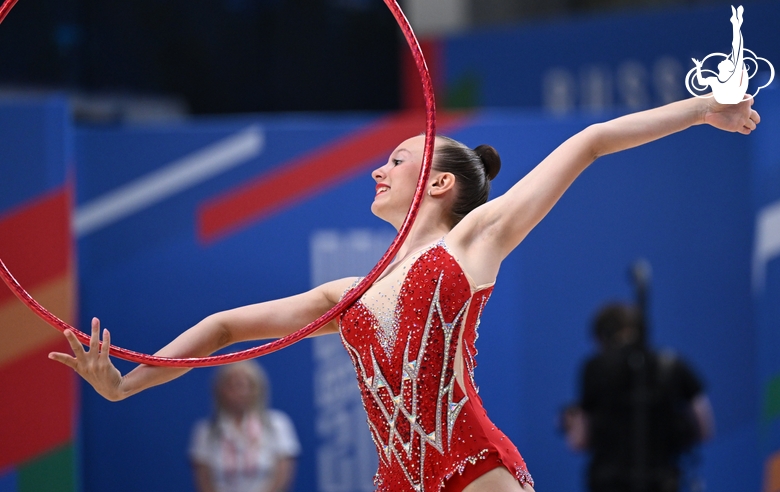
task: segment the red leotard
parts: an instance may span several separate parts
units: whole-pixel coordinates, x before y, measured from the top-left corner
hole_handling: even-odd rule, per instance
[[[474,290],[466,275],[442,240],[418,254],[403,272],[395,272],[401,289],[382,287],[383,277],[363,297],[343,313],[340,319],[340,331],[343,342],[354,364],[371,433],[379,455],[379,468],[374,481],[378,491],[457,492],[483,474],[503,465],[523,484],[534,484],[523,459],[511,441],[488,419],[474,381],[477,330],[481,313],[493,289],[492,285]],[[456,377],[456,359],[460,355],[463,369],[466,392]],[[385,291],[371,297],[373,290]]]

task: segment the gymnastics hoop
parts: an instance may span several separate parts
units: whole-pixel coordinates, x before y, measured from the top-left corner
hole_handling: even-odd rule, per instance
[[[410,24],[396,0],[384,0],[399,25],[410,48],[422,83],[426,113],[426,128],[423,160],[420,175],[410,209],[395,239],[377,264],[358,285],[330,310],[308,325],[284,337],[257,347],[227,354],[198,358],[168,358],[149,355],[110,345],[110,355],[129,361],[156,366],[183,367],[203,367],[220,365],[249,359],[272,353],[295,343],[315,332],[339,315],[363,295],[394,258],[408,234],[417,215],[431,170],[436,128],[436,114],[432,80],[419,44]],[[38,316],[59,331],[71,330],[82,344],[89,345],[90,336],[72,327],[41,306],[16,280],[0,258],[0,276],[17,297]],[[0,24],[17,1],[17,0],[6,0],[0,10]]]
[[[2,22],[13,7],[16,4],[17,0],[6,0],[0,7],[0,23],[3,23]]]

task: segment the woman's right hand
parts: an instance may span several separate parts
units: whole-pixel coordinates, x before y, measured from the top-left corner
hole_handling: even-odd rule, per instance
[[[102,351],[100,341],[100,322],[98,318],[93,318],[91,337],[88,351],[85,351],[73,332],[65,329],[64,334],[72,349],[74,356],[65,353],[53,352],[49,354],[49,358],[64,364],[74,370],[83,378],[102,396],[111,401],[118,401],[124,398],[121,388],[122,376],[118,369],[113,365],[109,357],[110,347],[110,332],[105,328],[103,335]]]
[[[703,122],[721,130],[732,132],[738,132],[747,135],[753,131],[760,122],[760,116],[752,107],[754,100],[751,96],[745,95],[742,101],[736,104],[721,104],[716,101],[714,97],[705,99],[701,98],[696,99],[703,108]]]

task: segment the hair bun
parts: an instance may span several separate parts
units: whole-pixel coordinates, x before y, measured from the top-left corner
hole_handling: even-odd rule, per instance
[[[482,162],[485,168],[488,179],[492,180],[499,173],[501,166],[501,160],[499,154],[492,146],[485,144],[475,147],[474,151]]]

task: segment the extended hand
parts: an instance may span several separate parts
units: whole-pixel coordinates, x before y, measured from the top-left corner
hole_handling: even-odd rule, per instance
[[[697,67],[701,67],[702,63],[702,62],[694,58],[692,58],[692,60]]]
[[[752,107],[754,100],[751,96],[745,96],[746,98],[738,104],[720,104],[716,102],[714,98],[706,99],[706,106],[704,116],[704,122],[714,127],[725,131],[734,132],[738,132],[746,135],[751,133],[760,121],[760,116]]]
[[[100,322],[97,318],[93,318],[89,351],[85,351],[73,332],[66,329],[64,333],[72,349],[74,356],[56,352],[49,353],[49,358],[62,363],[73,369],[92,386],[102,396],[111,401],[117,401],[123,398],[120,389],[122,377],[119,371],[112,363],[109,358],[110,344],[110,334],[108,330],[104,330],[102,348],[100,344]]]

